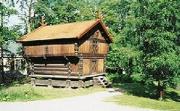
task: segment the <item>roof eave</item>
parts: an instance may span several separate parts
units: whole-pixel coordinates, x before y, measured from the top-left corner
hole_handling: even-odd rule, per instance
[[[46,39],[42,40],[44,39],[40,40],[31,40],[27,41],[21,40],[16,40],[16,42],[21,43],[33,42],[42,41],[48,41],[59,40],[72,39],[78,39],[78,37],[70,37],[66,38],[62,38],[50,39]]]
[[[110,40],[110,43],[113,43],[113,40],[111,35],[108,31],[104,24],[103,24],[101,20],[99,22],[104,30],[106,34],[107,35],[109,40]]]

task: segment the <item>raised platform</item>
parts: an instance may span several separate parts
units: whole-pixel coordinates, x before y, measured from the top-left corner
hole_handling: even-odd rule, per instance
[[[87,87],[91,86],[96,85],[96,83],[98,82],[94,81],[94,77],[103,76],[106,74],[104,73],[100,73],[102,74],[96,74],[81,76],[82,77],[77,76],[73,76],[51,75],[30,75],[31,79],[31,84],[34,86],[40,86],[57,87],[64,87],[68,88],[69,87],[74,88]]]

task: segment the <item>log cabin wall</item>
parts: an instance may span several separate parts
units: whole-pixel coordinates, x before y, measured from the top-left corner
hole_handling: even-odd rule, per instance
[[[62,56],[66,55],[67,56],[71,56],[75,54],[75,45],[73,44],[54,44],[50,45],[43,45],[29,46],[25,46],[24,50],[26,55],[26,56],[35,57],[50,56]]]
[[[26,44],[22,44],[24,45],[24,51],[26,56],[33,57],[51,56],[75,56],[78,54],[76,53],[82,54],[85,56],[92,56],[91,54],[94,52],[96,52],[97,56],[104,56],[108,53],[109,47],[109,45],[101,33],[99,29],[98,31],[97,28],[95,28],[87,34],[83,38],[82,40],[64,40],[48,41],[50,42],[46,41],[42,42],[43,41],[31,42]],[[93,45],[96,43],[96,47],[95,49]]]
[[[74,42],[76,43],[70,43],[66,42],[66,44],[48,44],[46,45],[40,44],[32,46],[31,45],[25,46],[25,54],[30,57],[32,58],[34,65],[34,74],[38,74],[61,75],[69,75],[68,71],[69,71],[68,67],[70,67],[71,76],[89,75],[94,74],[103,73],[104,71],[104,59],[109,50],[109,46],[106,42],[104,38],[101,34],[99,30],[96,30],[91,36],[90,34],[87,40],[86,40],[79,46],[77,41]],[[79,55],[83,55],[82,64],[82,68],[79,68],[81,63],[78,62],[80,62]],[[70,62],[70,66],[68,66],[68,62]],[[67,59],[63,57],[66,56],[68,60],[65,60]],[[77,56],[76,52],[77,53],[79,54]]]
[[[95,75],[100,73],[104,73],[105,69],[104,68],[104,60],[108,52],[109,48],[109,43],[105,38],[101,30],[98,29],[98,27],[94,27],[87,33],[82,38],[82,39],[52,40],[47,41],[31,42],[24,44],[24,51],[26,56],[31,58],[32,62],[34,65],[34,74],[38,74],[44,75],[48,74],[49,75],[59,75],[74,76],[78,76]],[[82,58],[80,56],[81,54]]]
[[[79,76],[78,70],[78,66],[79,58],[75,57],[66,57],[68,58],[62,57],[49,57],[45,58],[37,57],[39,58],[35,57],[37,58],[31,58],[33,65],[34,68],[32,69],[35,71],[33,71],[35,75],[57,75],[74,76]]]

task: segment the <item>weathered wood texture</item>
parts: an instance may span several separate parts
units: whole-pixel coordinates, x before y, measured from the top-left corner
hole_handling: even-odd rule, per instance
[[[36,45],[32,44],[30,45],[24,46],[24,51],[26,56],[31,57],[40,57],[47,56],[45,57],[60,56],[77,56],[77,52],[79,54],[83,54],[83,56],[92,56],[92,53],[97,55],[98,56],[103,56],[107,54],[109,49],[109,45],[106,42],[104,38],[101,34],[100,31],[96,31],[93,35],[85,35],[90,37],[87,37],[87,40],[83,40],[77,41],[79,40],[73,40],[74,42],[65,41],[61,44],[57,44],[56,42],[51,44]]]
[[[34,86],[41,86],[56,87],[64,87],[68,88],[72,87],[70,88],[75,88],[80,87],[78,88],[83,87],[88,87],[93,85],[94,84],[93,80],[69,80],[57,79],[59,80],[55,79],[51,79],[43,78],[39,79],[33,78],[31,80],[31,84]]]
[[[79,74],[82,73],[81,76],[95,74],[102,73],[104,72],[104,59],[82,59],[82,68],[82,72],[80,72],[79,67],[81,64],[79,61],[79,60],[80,59],[76,60],[78,58],[68,58],[69,61],[62,61],[59,56],[59,61],[57,58],[57,61],[51,61],[52,58],[47,58],[47,59],[43,61],[43,59],[38,61],[37,60],[35,64],[34,62],[34,74],[37,75],[63,75],[68,76],[66,75],[73,76],[80,76]],[[68,62],[70,63],[68,66]],[[41,60],[41,63],[37,63],[40,62]],[[70,70],[70,74],[69,72]]]
[[[29,46],[25,46],[25,53],[27,56],[34,57],[50,56],[59,56],[68,55],[72,55],[72,57],[75,53],[74,44],[65,44],[61,45],[58,44],[54,45],[45,45]]]
[[[104,61],[105,57],[107,54],[109,49],[109,45],[101,33],[99,29],[98,31],[95,27],[93,30],[87,33],[83,39],[77,40],[64,40],[58,43],[55,41],[51,43],[48,43],[44,42],[47,44],[40,43],[42,44],[29,44],[24,46],[24,51],[26,56],[30,58],[32,63],[34,64],[34,75],[42,75],[67,76],[65,77],[69,78],[72,76],[83,77],[81,76],[97,75],[101,73],[104,73],[105,69],[104,68]]]
[[[104,72],[104,59],[83,59],[83,73],[84,75],[88,75],[102,73]]]

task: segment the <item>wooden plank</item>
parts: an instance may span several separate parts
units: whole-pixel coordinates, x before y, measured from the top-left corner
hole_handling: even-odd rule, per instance
[[[80,45],[79,48],[79,53],[90,53],[90,41],[86,41]]]
[[[108,44],[104,43],[98,43],[98,49],[97,53],[99,54],[103,54],[106,55],[108,52],[109,48]]]
[[[90,72],[90,59],[83,59],[83,75],[88,75]]]
[[[25,55],[29,56],[30,57],[36,57],[51,56],[62,56],[67,54],[71,55],[74,54],[75,56],[75,48],[74,44],[50,44],[48,45],[40,45],[30,46],[26,46],[24,47]]]
[[[35,77],[40,78],[38,77],[43,78],[60,78],[67,79],[65,78],[74,79],[84,79],[88,78],[93,77],[104,75],[107,73],[98,73],[100,74],[96,74],[81,76],[82,77],[76,76],[69,76],[71,77],[64,75],[40,75],[36,74],[32,75],[28,75],[31,77]]]
[[[97,73],[103,73],[104,71],[104,59],[98,59],[97,62]]]

